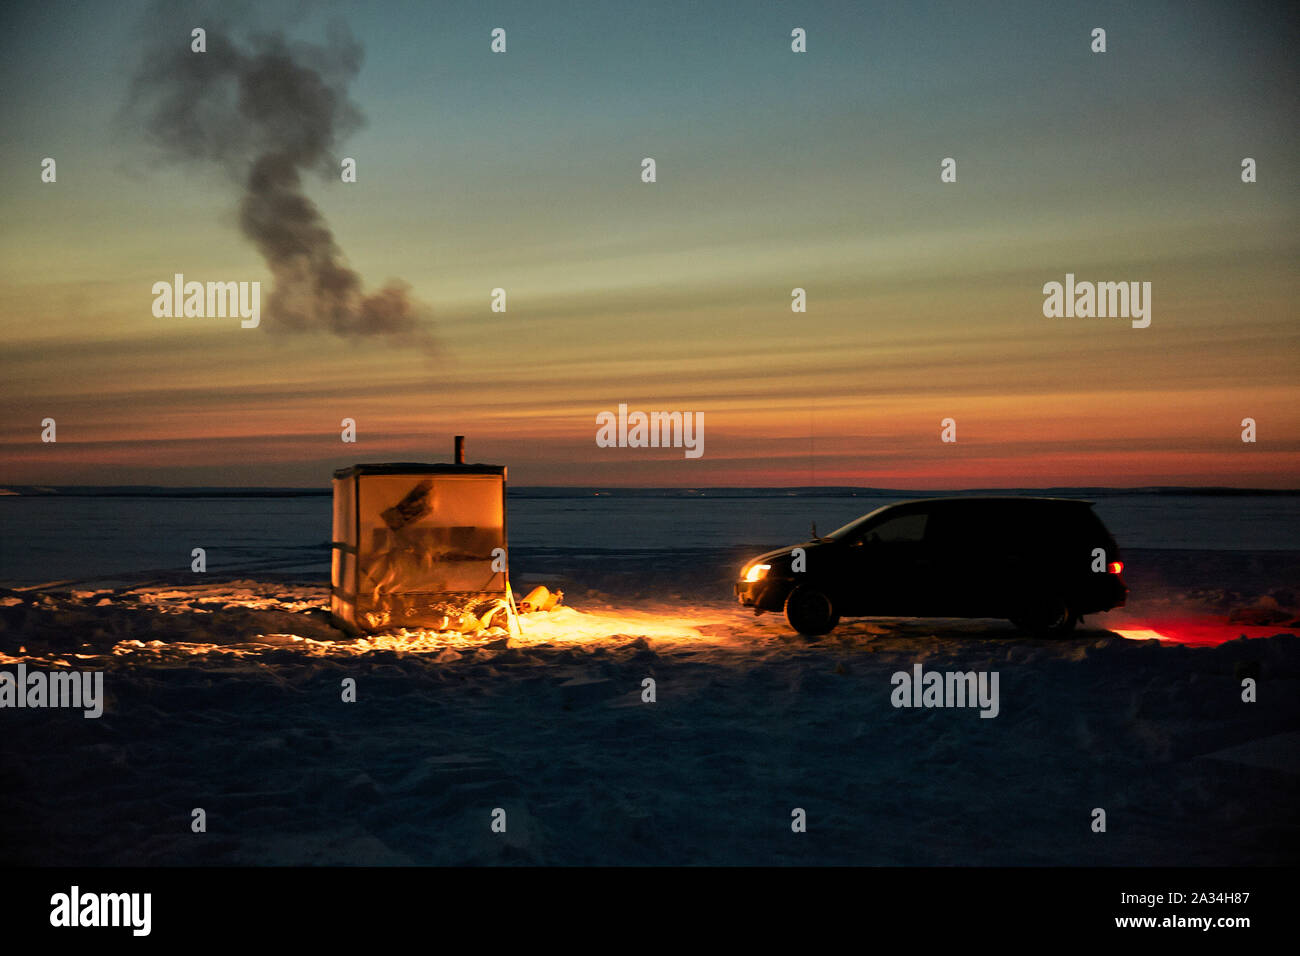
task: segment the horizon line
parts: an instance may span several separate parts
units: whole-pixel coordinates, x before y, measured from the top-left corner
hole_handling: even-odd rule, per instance
[[[1144,493],[1169,492],[1200,494],[1258,494],[1291,495],[1300,494],[1300,488],[1274,488],[1255,486],[1209,485],[1059,485],[975,486],[958,489],[856,485],[671,485],[511,484],[506,481],[507,489],[610,493],[619,492],[693,492],[701,494],[724,491],[792,492],[809,493],[868,492],[875,494],[959,494],[971,492],[1050,491]],[[229,494],[260,492],[274,492],[301,495],[332,495],[331,485],[166,485],[132,484],[97,485],[10,484],[0,486],[0,497],[46,497],[63,493],[110,494],[114,492],[221,492]]]

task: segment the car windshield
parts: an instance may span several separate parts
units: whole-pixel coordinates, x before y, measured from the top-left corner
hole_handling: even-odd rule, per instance
[[[850,540],[859,536],[864,529],[881,513],[891,506],[883,506],[857,519],[830,533],[826,537],[833,540]]]

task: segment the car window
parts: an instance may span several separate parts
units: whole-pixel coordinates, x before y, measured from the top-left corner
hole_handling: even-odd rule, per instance
[[[923,511],[889,518],[866,531],[863,537],[864,541],[872,543],[919,543],[924,538],[927,516]]]
[[[953,507],[937,513],[930,522],[927,531],[929,541],[940,547],[964,550],[977,550],[998,547],[1008,539],[1008,515],[1001,509],[995,507]]]
[[[850,541],[860,539],[864,527],[874,521],[877,515],[886,510],[890,506],[884,506],[856,519],[826,536],[832,539]]]

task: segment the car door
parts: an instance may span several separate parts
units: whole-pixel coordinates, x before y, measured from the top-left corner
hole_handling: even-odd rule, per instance
[[[846,553],[859,609],[852,613],[886,616],[909,616],[924,613],[922,609],[928,563],[924,542],[928,513],[925,509],[909,509],[895,513],[887,513],[862,531],[846,548]]]
[[[977,601],[981,583],[976,579],[982,572],[972,557],[976,554],[975,541],[978,533],[971,521],[971,509],[955,503],[945,503],[935,507],[926,528],[924,565],[917,569],[924,579],[921,604],[929,616],[964,616]]]
[[[1003,555],[1006,544],[1003,509],[1000,503],[972,500],[951,503],[937,510],[927,529],[927,543],[930,561],[930,587],[927,602],[931,614],[938,616],[987,616],[1000,604],[1000,577],[1003,573]]]

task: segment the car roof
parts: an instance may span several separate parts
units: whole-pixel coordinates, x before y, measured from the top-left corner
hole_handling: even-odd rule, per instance
[[[885,506],[891,508],[936,504],[950,505],[957,502],[972,503],[1015,503],[1024,505],[1033,504],[1040,506],[1048,505],[1093,506],[1095,502],[1085,499],[1069,498],[1046,496],[990,495],[966,495],[962,496],[943,496],[928,498],[907,499]]]

